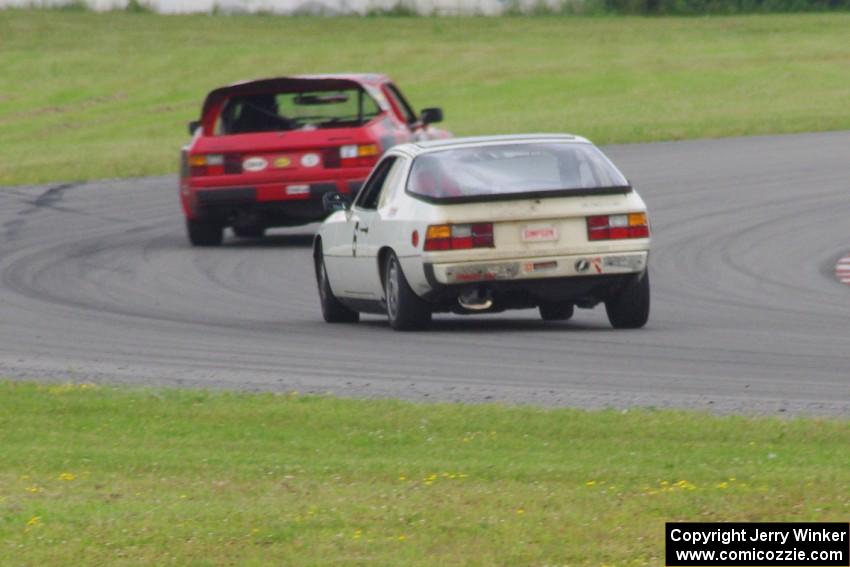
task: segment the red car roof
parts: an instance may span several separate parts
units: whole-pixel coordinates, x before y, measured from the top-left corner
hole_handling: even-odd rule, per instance
[[[385,75],[377,74],[325,74],[323,75],[299,75],[288,77],[266,78],[240,82],[214,89],[208,93],[202,108],[202,116],[206,115],[207,111],[224,99],[237,95],[284,90],[301,90],[308,91],[313,90],[349,88],[353,86],[376,86],[389,80]]]

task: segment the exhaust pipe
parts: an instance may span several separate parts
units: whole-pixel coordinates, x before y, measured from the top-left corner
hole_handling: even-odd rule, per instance
[[[476,288],[463,291],[458,297],[458,304],[464,309],[471,311],[484,311],[490,309],[493,304],[492,296],[489,290],[483,290]]]

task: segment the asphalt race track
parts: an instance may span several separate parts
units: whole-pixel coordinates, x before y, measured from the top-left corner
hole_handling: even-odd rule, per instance
[[[327,325],[321,320],[310,255],[313,227],[281,231],[260,242],[228,240],[221,249],[191,249],[185,238],[174,177],[0,188],[0,377],[310,392],[362,397],[397,397],[416,400],[497,401],[583,407],[687,407],[723,412],[850,415],[850,289],[835,278],[835,263],[850,250],[850,132],[608,147],[606,151],[634,183],[649,204],[654,233],[651,263],[653,306],[649,325],[640,331],[613,331],[601,309],[579,310],[571,322],[543,323],[532,310],[477,317],[438,316],[431,331],[409,334],[393,333],[381,317],[365,316],[360,325]]]

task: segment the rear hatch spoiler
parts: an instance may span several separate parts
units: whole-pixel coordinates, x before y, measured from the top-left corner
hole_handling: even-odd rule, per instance
[[[316,90],[328,90],[358,88],[364,88],[362,84],[355,80],[336,77],[279,77],[242,82],[215,89],[208,94],[203,104],[201,118],[205,117],[210,110],[218,106],[225,100],[235,96],[277,92],[308,92]]]

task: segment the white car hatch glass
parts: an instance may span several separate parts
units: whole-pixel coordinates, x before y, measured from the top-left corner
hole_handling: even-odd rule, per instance
[[[408,181],[408,190],[411,194],[429,200],[452,202],[475,201],[588,194],[624,193],[631,190],[627,180],[605,156],[593,144],[577,143],[540,142],[536,143],[510,143],[446,149],[427,153],[415,159]]]

